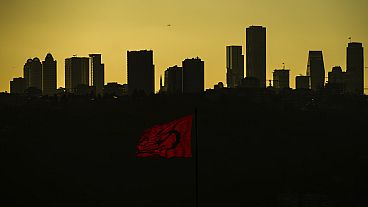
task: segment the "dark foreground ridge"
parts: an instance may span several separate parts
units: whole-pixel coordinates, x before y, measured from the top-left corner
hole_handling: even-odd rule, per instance
[[[198,110],[199,166],[199,206],[255,206],[259,207],[278,206],[282,207],[325,206],[368,206],[368,159],[366,127],[366,118],[368,114],[368,100],[366,96],[352,96],[311,94],[307,92],[301,92],[274,94],[263,91],[245,91],[234,93],[223,91],[194,95],[172,96],[156,95],[147,97],[133,96],[96,98],[76,96],[34,98],[4,94],[0,95],[0,136],[2,181],[0,187],[4,206],[152,206],[169,207],[194,206],[194,159],[139,159],[135,157],[136,144],[143,130],[156,124],[165,123]]]

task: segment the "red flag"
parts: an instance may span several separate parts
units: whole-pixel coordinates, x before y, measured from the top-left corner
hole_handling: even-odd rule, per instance
[[[183,157],[185,158],[192,157],[191,146],[191,132],[193,115],[190,115],[170,122],[165,124],[153,126],[152,128],[145,130],[138,143],[137,148],[137,157],[162,157],[166,158],[179,157]]]

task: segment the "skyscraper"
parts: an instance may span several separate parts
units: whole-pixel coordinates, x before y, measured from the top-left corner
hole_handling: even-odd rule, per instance
[[[28,59],[24,66],[23,71],[23,76],[25,80],[25,85],[26,89],[30,87],[29,83],[30,73],[32,65],[32,59]]]
[[[266,87],[266,28],[261,26],[252,26],[246,29],[246,77],[251,78],[257,78],[260,84],[259,87],[264,88]]]
[[[352,42],[348,44],[347,51],[347,82],[346,89],[348,93],[359,94],[363,95],[364,93],[364,49],[361,43],[356,42]]]
[[[57,64],[56,60],[54,60],[53,56],[49,53],[48,53],[45,58],[45,61],[42,62],[42,91],[44,95],[53,95],[56,93],[57,85]]]
[[[242,46],[227,46],[226,49],[226,64],[227,72],[226,76],[227,80],[227,87],[231,88],[235,88],[239,86],[241,82],[241,81],[244,77],[244,56],[242,53]]]
[[[85,86],[89,86],[89,58],[87,57],[73,57],[65,59],[65,86],[67,91],[70,92],[75,92],[76,89],[81,85]]]
[[[274,88],[279,89],[286,89],[290,88],[289,79],[289,71],[291,70],[285,69],[281,69],[277,70],[276,68],[273,73],[273,83]]]
[[[204,91],[204,61],[197,57],[197,58],[188,59],[184,60],[182,64],[183,66],[183,93],[200,93]]]
[[[138,92],[142,91],[148,95],[154,93],[154,72],[153,55],[153,51],[142,50],[140,51],[127,51],[127,58],[128,80],[128,85],[129,89],[128,90],[129,94],[133,94],[134,92]]]
[[[42,65],[39,59],[40,58],[35,57],[32,61],[30,65],[29,76],[29,87],[38,88],[36,89],[42,90]]]
[[[95,87],[96,91],[96,94],[101,94],[103,93],[104,81],[104,64],[101,63],[101,54],[90,54],[89,56],[91,59],[91,85]]]
[[[310,76],[310,89],[314,90],[315,91],[324,88],[325,78],[325,71],[323,57],[322,51],[309,51],[309,54],[307,68],[307,76]]]
[[[182,88],[183,82],[183,71],[182,67],[174,66],[173,67],[169,67],[165,72],[165,88],[167,93],[170,94],[181,94],[183,91],[183,86]]]

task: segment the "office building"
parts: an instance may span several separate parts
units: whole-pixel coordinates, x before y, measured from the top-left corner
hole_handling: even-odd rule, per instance
[[[197,58],[188,59],[184,60],[182,64],[183,68],[183,93],[200,93],[204,91],[204,61],[197,57]]]
[[[289,74],[290,70],[286,69],[275,69],[273,73],[273,84],[274,88],[279,89],[286,89],[290,88]]]
[[[325,71],[323,57],[322,51],[309,51],[309,54],[307,68],[307,76],[310,76],[310,86],[309,88],[315,91],[320,90],[324,88],[325,80]]]
[[[252,26],[246,29],[246,77],[251,78],[257,78],[259,82],[259,88],[266,88],[266,28],[261,26]]]
[[[130,95],[136,92],[143,92],[147,95],[154,94],[154,82],[155,84],[154,77],[153,51],[142,50],[140,51],[127,51],[127,65],[128,75],[127,80],[128,78],[129,93]]]
[[[103,93],[104,83],[104,64],[101,63],[101,54],[89,54],[91,66],[90,64],[91,70],[91,85],[95,87],[96,91],[96,94],[101,94]]]
[[[331,72],[328,73],[328,84],[344,84],[345,82],[346,76],[345,78],[346,73],[341,70],[343,69],[339,66],[334,66],[336,67],[333,67]]]
[[[78,88],[82,88],[79,85],[89,86],[89,58],[87,57],[73,57],[65,59],[65,87],[67,92],[69,92],[74,93]]]
[[[347,78],[347,82],[346,89],[348,93],[363,95],[364,93],[364,49],[362,45],[362,43],[353,42],[348,44],[347,51],[347,64],[346,68]]]
[[[45,95],[53,95],[56,93],[57,83],[57,64],[56,60],[54,60],[53,56],[49,53],[48,53],[45,58],[45,61],[42,62],[42,93]]]
[[[227,87],[230,88],[235,88],[239,86],[241,82],[241,81],[244,77],[244,56],[242,53],[242,46],[227,46],[226,49],[226,61],[227,75],[226,73]]]
[[[170,94],[179,94],[183,93],[183,69],[182,67],[174,66],[173,67],[169,67],[165,72],[165,77],[164,82],[165,80],[165,85],[164,87],[167,93]]]
[[[25,80],[26,88],[26,89],[30,87],[29,84],[29,80],[30,82],[29,78],[33,60],[32,59],[28,59],[25,64],[23,68],[23,76]]]
[[[26,88],[26,82],[24,78],[20,77],[18,78],[13,78],[12,82],[11,80],[10,83],[10,93],[13,94],[23,94],[25,92]]]
[[[26,88],[31,88],[29,87],[40,89],[38,90],[42,90],[42,65],[40,61],[36,56],[34,59],[28,59],[24,66],[23,71],[24,78],[26,83]]]
[[[305,76],[299,75],[301,76],[296,76],[296,89],[310,89],[310,78],[309,76]]]

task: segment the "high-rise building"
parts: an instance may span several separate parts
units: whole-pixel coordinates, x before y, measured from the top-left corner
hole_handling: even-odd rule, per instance
[[[87,57],[73,57],[65,59],[65,87],[68,92],[75,92],[76,88],[82,87],[79,85],[88,86],[89,86],[89,58]]]
[[[241,85],[241,81],[244,77],[244,56],[242,53],[242,46],[227,46],[226,49],[226,64],[227,72],[226,76],[227,80],[227,87],[231,88],[235,88]]]
[[[127,54],[128,83],[129,91],[128,89],[129,94],[133,94],[135,92],[143,92],[148,95],[154,93],[154,75],[153,52],[152,50],[146,51],[148,50],[142,50],[140,51],[128,51]]]
[[[25,92],[26,88],[26,82],[24,78],[20,77],[18,78],[13,78],[12,82],[11,80],[10,83],[10,93],[13,94],[23,94]]]
[[[310,76],[310,89],[314,90],[315,91],[324,88],[325,78],[325,71],[323,57],[322,51],[309,51],[309,54],[307,68],[307,76]]]
[[[279,89],[286,89],[290,88],[289,75],[289,71],[291,70],[285,69],[275,69],[273,73],[273,84],[274,88]]]
[[[174,66],[173,67],[169,67],[165,72],[165,88],[167,93],[170,94],[181,94],[183,91],[183,71],[182,67]]]
[[[204,91],[204,61],[197,57],[198,58],[186,59],[184,60],[182,64],[183,68],[183,93],[200,93]]]
[[[96,93],[97,94],[101,94],[103,93],[104,81],[104,64],[101,63],[101,54],[90,54],[89,56],[91,59],[91,85],[95,87]]]
[[[299,75],[301,76],[296,76],[296,89],[310,89],[310,78],[309,76],[305,76]]]
[[[26,89],[30,87],[29,83],[30,79],[30,73],[32,65],[33,60],[32,59],[28,59],[24,66],[23,71],[23,76],[25,80],[26,88]]]
[[[347,51],[347,82],[346,89],[348,93],[359,94],[363,95],[364,91],[364,49],[361,43],[356,42],[352,42],[348,44]]]
[[[251,78],[257,78],[260,84],[259,87],[264,88],[266,87],[266,28],[261,26],[252,26],[246,29],[246,77]]]
[[[48,53],[45,58],[45,61],[42,62],[42,93],[45,95],[53,95],[56,93],[57,85],[57,64],[56,60],[54,60],[53,56],[49,53]]]
[[[24,66],[24,76],[26,83],[26,88],[31,88],[29,87],[40,89],[38,90],[42,90],[42,65],[40,61],[36,56],[34,59],[28,59],[25,65]]]

